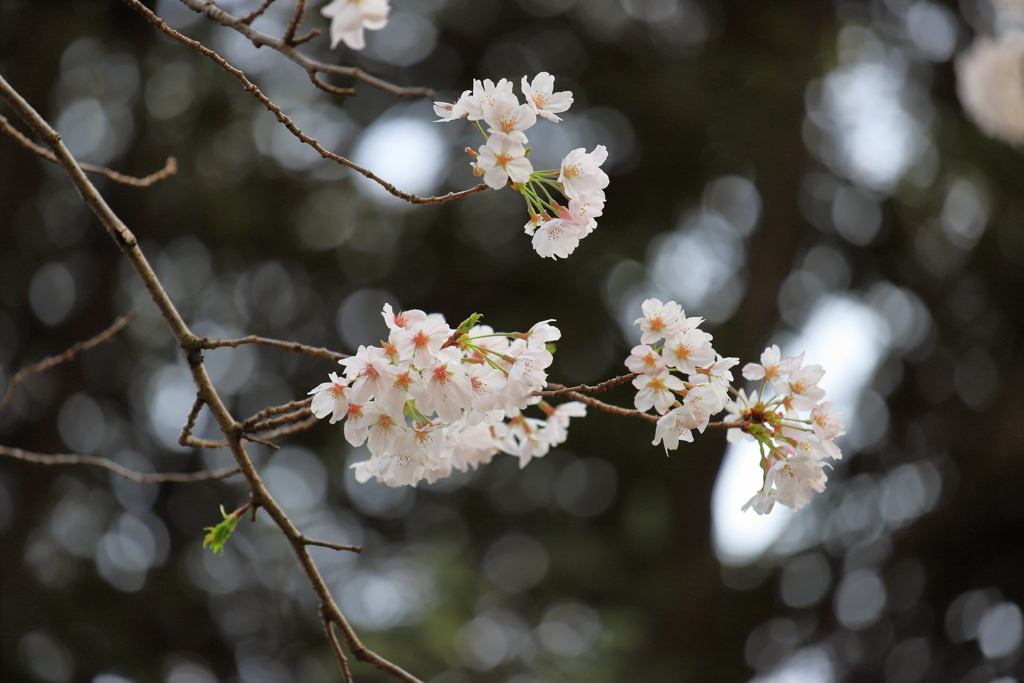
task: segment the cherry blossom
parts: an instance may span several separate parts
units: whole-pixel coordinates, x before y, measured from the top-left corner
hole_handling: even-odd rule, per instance
[[[351,49],[360,50],[365,47],[364,29],[375,30],[381,29],[386,25],[390,7],[389,0],[334,0],[321,9],[321,14],[331,20],[330,30],[331,48],[336,48],[339,42],[343,42]]]
[[[525,157],[525,149],[521,143],[501,133],[495,133],[489,137],[487,143],[479,148],[478,168],[484,171],[484,180],[492,189],[499,190],[506,186],[509,179],[514,183],[527,183],[533,170],[531,163]]]
[[[607,158],[607,151],[604,146],[599,145],[590,153],[586,153],[585,148],[579,148],[572,151],[563,159],[558,179],[563,185],[565,195],[571,199],[576,198],[584,194],[595,196],[603,193],[603,189],[610,183],[608,177],[599,167]]]
[[[349,392],[348,385],[339,378],[337,374],[333,372],[329,374],[330,381],[319,385],[307,394],[314,395],[310,405],[310,410],[317,418],[321,419],[329,414],[333,415],[329,423],[333,424],[341,420],[346,414],[349,398]]]
[[[554,93],[554,77],[546,72],[541,72],[533,79],[532,83],[528,83],[526,75],[522,79],[521,87],[528,104],[536,114],[556,123],[562,120],[554,114],[567,111],[574,100],[571,92],[567,91]]]

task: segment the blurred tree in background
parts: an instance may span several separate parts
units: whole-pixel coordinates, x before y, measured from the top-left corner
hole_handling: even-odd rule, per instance
[[[550,378],[570,385],[615,377],[640,333],[632,324],[647,296],[673,299],[707,320],[718,350],[749,361],[771,342],[828,368],[823,385],[845,413],[844,455],[824,492],[797,514],[739,515],[738,507],[757,489],[755,461],[713,432],[665,457],[646,423],[601,413],[574,424],[567,444],[523,469],[507,455],[478,471],[414,489],[357,483],[347,465],[366,457],[325,424],[285,442],[281,451],[249,447],[270,490],[309,536],[364,546],[362,555],[312,549],[335,597],[368,646],[431,683],[605,681],[1020,681],[1024,630],[1024,407],[1011,391],[1024,372],[1024,163],[1017,149],[985,137],[959,108],[952,60],[975,38],[1001,26],[988,2],[660,0],[395,0],[387,28],[368,34],[365,52],[329,51],[324,36],[302,47],[313,58],[356,66],[399,85],[430,86],[450,102],[476,78],[513,79],[547,70],[577,98],[563,125],[536,128],[534,166],[549,169],[572,147],[608,146],[608,204],[597,231],[566,261],[541,260],[530,248],[519,197],[491,191],[439,206],[408,206],[300,144],[220,67],[156,31],[124,2],[1,2],[0,26],[0,73],[58,129],[77,159],[144,176],[176,156],[178,175],[141,190],[93,179],[129,227],[195,333],[218,338],[258,334],[349,352],[385,337],[381,304],[441,312],[455,322],[478,310],[495,329],[520,329],[553,317],[563,332]],[[310,590],[285,540],[263,515],[241,522],[221,557],[202,550],[203,529],[246,501],[245,481],[138,485],[101,470],[0,461],[2,675],[5,680],[196,683],[340,681]],[[5,135],[0,138],[0,387],[20,368],[100,331],[135,305],[140,315],[113,339],[22,385],[0,420],[2,443],[34,451],[100,454],[138,471],[182,471],[231,465],[227,451],[183,449],[176,440],[196,393],[177,346],[147,293],[62,172]],[[299,67],[171,0],[158,0],[155,13],[237,65],[311,136],[410,193],[439,194],[477,184],[460,149],[479,142],[468,125],[434,124],[430,101],[401,99],[359,83],[351,98],[316,90]],[[329,361],[253,346],[205,352],[212,379],[237,416],[299,398],[337,368]],[[281,36],[295,3],[279,0],[252,26]],[[299,33],[328,25],[313,1]],[[256,0],[221,0],[237,16],[256,9]],[[389,680],[377,670],[354,664],[357,681]],[[220,438],[206,410],[195,435]],[[629,406],[633,393],[620,386],[606,399]]]

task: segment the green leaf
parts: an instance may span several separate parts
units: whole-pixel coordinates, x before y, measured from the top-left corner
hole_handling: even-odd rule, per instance
[[[460,335],[468,334],[469,332],[484,315],[477,313],[473,313],[457,327],[455,334]]]
[[[225,543],[231,535],[237,525],[239,518],[233,514],[227,514],[222,505],[220,508],[224,521],[213,527],[206,527],[204,530],[211,532],[205,537],[203,544],[203,548],[209,546],[214,554],[223,555]]]

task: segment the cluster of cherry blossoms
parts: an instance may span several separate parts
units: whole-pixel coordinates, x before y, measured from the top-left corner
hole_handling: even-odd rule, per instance
[[[642,329],[641,345],[635,347],[624,364],[637,375],[632,382],[638,390],[635,400],[636,409],[645,412],[653,407],[662,417],[657,421],[654,444],[662,443],[667,451],[678,447],[679,441],[693,442],[693,429],[703,433],[711,417],[725,410],[729,417],[728,441],[756,440],[760,447],[764,486],[742,509],[752,508],[759,514],[769,514],[777,500],[795,511],[810,501],[810,491],[823,491],[826,480],[823,458],[841,459],[841,453],[833,439],[844,433],[841,414],[830,410],[834,402],[821,402],[826,392],[817,385],[825,373],[820,365],[803,365],[803,354],[782,360],[778,345],[764,350],[760,364],[748,363],[741,372],[747,380],[763,380],[756,394],[732,388],[732,370],[740,359],[721,357],[711,345],[712,336],[698,328],[704,319],[697,317],[687,318],[678,303],[649,299],[642,304],[643,316],[636,321]],[[767,401],[762,397],[769,383],[775,395]]]
[[[330,33],[332,50],[342,41],[351,49],[360,50],[365,47],[364,29],[379,30],[385,27],[390,10],[390,0],[334,0],[321,9],[321,14],[331,20]]]
[[[487,142],[476,151],[466,150],[477,159],[472,164],[475,175],[482,176],[487,185],[498,191],[509,184],[524,196],[530,218],[524,229],[541,257],[566,258],[596,226],[596,217],[602,216],[608,177],[600,167],[607,157],[607,150],[600,144],[589,154],[584,148],[573,149],[561,162],[560,168],[551,170],[533,170],[525,132],[535,124],[539,116],[556,123],[562,120],[555,114],[567,111],[573,100],[571,91],[554,92],[554,77],[542,71],[530,82],[523,76],[521,88],[526,101],[522,105],[513,91],[513,83],[503,78],[496,84],[489,80],[475,80],[472,92],[467,89],[455,103],[436,102],[434,108],[441,123],[466,118],[477,126]],[[564,196],[566,204],[561,204],[551,196],[552,189]],[[486,132],[479,121],[483,121],[489,126]]]
[[[309,392],[313,397],[310,410],[320,419],[331,415],[331,424],[345,419],[344,434],[353,447],[366,443],[372,457],[354,465],[357,480],[365,482],[374,477],[390,486],[414,485],[425,478],[429,483],[489,461],[500,451],[518,457],[521,467],[565,441],[570,418],[585,416],[587,407],[577,401],[552,406],[533,393],[547,386],[546,371],[554,358],[548,344],[560,338],[560,331],[548,321],[539,322],[524,333],[496,333],[489,326],[476,324],[481,316],[476,313],[453,330],[441,315],[412,310],[396,313],[386,304],[382,314],[391,332],[381,347],[359,346],[357,354],[338,362],[345,367],[344,378],[332,372],[329,380]],[[535,404],[545,413],[546,419],[526,417],[521,412]]]

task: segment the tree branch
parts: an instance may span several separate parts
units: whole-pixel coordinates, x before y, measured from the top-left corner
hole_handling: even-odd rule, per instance
[[[436,94],[432,88],[398,86],[368,74],[359,67],[350,67],[323,63],[307,57],[294,49],[294,45],[310,40],[312,36],[289,43],[287,39],[288,33],[280,39],[264,34],[250,26],[251,21],[245,21],[249,17],[241,18],[235,17],[215,4],[212,0],[181,0],[185,5],[194,11],[202,14],[226,27],[236,30],[248,38],[256,48],[266,46],[277,51],[310,73],[330,73],[352,78],[401,98],[410,97],[426,97],[433,100]],[[293,15],[293,23],[297,15]],[[129,0],[134,4],[135,0]],[[300,4],[306,4],[301,0]]]
[[[360,554],[362,550],[360,546],[336,544],[317,540],[311,539],[303,535],[302,540],[305,545],[309,545],[323,547],[340,551],[348,551]]]
[[[239,468],[235,467],[212,470],[205,470],[187,473],[142,473],[130,470],[106,458],[86,455],[70,454],[40,454],[0,445],[0,455],[36,464],[51,465],[88,465],[104,468],[128,480],[141,483],[188,483],[222,479],[239,473]]]
[[[537,391],[532,395],[547,397],[553,397],[572,392],[600,393],[618,385],[630,381],[638,376],[638,373],[632,373],[621,376],[606,381],[594,386],[589,386],[585,384],[567,388],[563,385],[551,383],[548,384],[549,389],[544,391]]]
[[[85,163],[80,164],[82,169],[89,172],[102,174],[116,182],[136,187],[147,187],[176,173],[178,169],[176,159],[172,156],[167,159],[163,169],[142,178],[138,178],[121,174],[108,168]],[[52,152],[35,144],[27,137],[11,125],[6,117],[0,114],[0,128],[32,152],[56,164],[56,159]]]
[[[50,148],[80,194],[94,212],[137,273],[174,335],[187,363],[200,398],[205,402],[226,438],[228,447],[248,485],[252,504],[265,510],[288,540],[319,602],[321,614],[339,627],[351,652],[355,657],[406,683],[423,683],[402,668],[381,657],[364,645],[342,614],[308,551],[302,534],[267,490],[243,444],[245,437],[241,425],[231,416],[210,379],[202,359],[200,340],[187,326],[139,246],[136,237],[112,210],[87,177],[62,142],[58,133],[0,76],[0,95]],[[346,671],[347,663],[339,659],[339,665]]]
[[[62,353],[57,355],[47,357],[36,363],[22,368],[10,381],[5,397],[0,403],[0,412],[7,408],[13,398],[15,389],[25,378],[34,373],[47,370],[61,363],[71,360],[79,353],[95,346],[105,341],[121,330],[134,318],[138,311],[137,307],[118,319],[105,330],[91,338],[75,344]]]
[[[253,344],[269,346],[293,352],[337,361],[349,357],[349,355],[332,351],[322,347],[314,347],[298,343],[261,337],[254,335],[250,335],[235,339],[211,339],[206,337],[198,339],[197,343],[201,349],[213,349],[225,347],[235,348],[245,344]]]
[[[321,155],[357,172],[380,185],[391,194],[410,203],[419,205],[440,204],[487,190],[489,185],[482,184],[470,189],[434,197],[422,197],[401,191],[372,172],[357,165],[345,158],[327,150],[304,132],[275,104],[254,84],[250,82],[243,72],[230,64],[214,51],[170,28],[167,24],[138,0],[124,0],[142,14],[159,30],[185,45],[193,48],[211,59],[242,83],[243,87],[255,97],[294,135],[302,142],[311,146]],[[238,21],[233,16],[227,15],[209,0],[204,3],[193,0],[182,0],[191,8],[197,11],[203,11],[210,17],[212,12],[225,14],[233,22]],[[289,46],[283,46],[280,51],[289,50]],[[334,71],[326,68],[319,71]],[[269,42],[276,40],[268,37]]]

